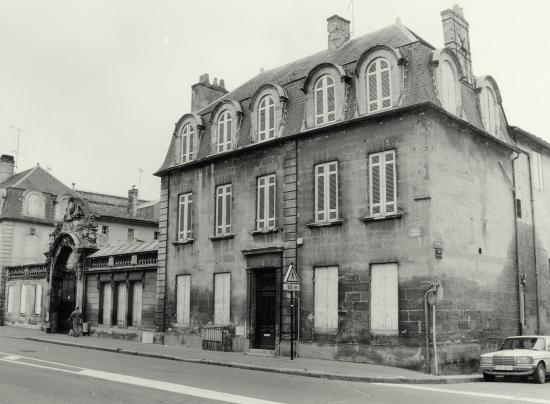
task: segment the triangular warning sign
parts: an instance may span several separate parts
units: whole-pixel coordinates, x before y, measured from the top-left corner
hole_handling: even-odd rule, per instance
[[[299,283],[299,280],[296,268],[293,264],[291,264],[288,269],[287,271],[283,282],[286,283]]]

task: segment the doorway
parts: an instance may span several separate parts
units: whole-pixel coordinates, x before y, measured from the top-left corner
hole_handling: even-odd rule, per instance
[[[55,279],[56,284],[56,288],[58,292],[58,309],[57,313],[58,317],[57,332],[62,333],[66,333],[71,329],[71,325],[68,321],[69,316],[75,308],[76,302],[76,277],[74,272],[65,272],[60,277]]]
[[[255,330],[255,347],[261,349],[266,349],[273,350],[275,347],[276,321],[276,275],[275,271],[257,271],[256,275],[256,307]]]

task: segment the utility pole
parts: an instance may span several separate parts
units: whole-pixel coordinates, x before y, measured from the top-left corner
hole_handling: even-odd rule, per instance
[[[14,169],[16,173],[17,171],[19,159],[20,143],[20,137],[22,133],[26,134],[30,134],[24,130],[13,125],[9,125],[18,132],[17,139],[17,147],[16,154],[15,165]]]

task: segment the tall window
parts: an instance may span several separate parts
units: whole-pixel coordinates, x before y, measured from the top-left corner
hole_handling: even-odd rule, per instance
[[[394,263],[386,264],[372,265],[371,270],[371,284],[370,325],[372,333],[385,335],[398,333],[398,266]]]
[[[129,241],[133,240],[134,238],[134,230],[133,228],[129,228],[128,230],[127,237]]]
[[[448,111],[454,114],[458,113],[457,112],[456,101],[456,80],[454,71],[449,61],[445,60],[441,65],[441,68],[440,72],[441,76],[440,91],[440,96],[443,107]]]
[[[215,225],[215,235],[223,235],[231,233],[231,210],[232,188],[230,183],[225,185],[221,185],[216,188],[216,202]]]
[[[338,267],[334,266],[332,267],[316,267],[315,270],[314,322],[315,332],[337,331],[338,327]]]
[[[315,85],[314,92],[315,120],[316,126],[335,121],[336,117],[335,94],[335,87],[333,79],[328,75],[324,75],[318,79]]]
[[[8,289],[8,305],[7,309],[8,313],[13,313],[13,309],[14,297],[15,290],[14,286],[9,286]]]
[[[258,178],[257,187],[257,230],[266,230],[275,228],[275,209],[276,187],[276,180],[275,173],[271,175],[263,176]]]
[[[264,141],[275,137],[275,104],[272,96],[264,96],[260,102],[258,110],[258,141]]]
[[[111,324],[112,300],[112,294],[113,296],[111,284],[112,283],[106,282],[102,286],[102,324],[107,325]]]
[[[230,320],[230,273],[216,273],[214,276],[214,289],[215,294],[214,299],[214,324],[219,325],[229,324]]]
[[[176,277],[177,296],[176,319],[177,323],[182,324],[190,324],[190,295],[191,275],[180,275]]]
[[[109,227],[106,225],[102,225],[102,234],[104,235],[108,235],[109,231]]]
[[[495,96],[491,88],[487,87],[483,87],[480,97],[481,111],[482,118],[485,129],[490,133],[496,136],[500,134],[499,127],[500,123],[497,109],[497,105]]]
[[[35,287],[35,293],[34,310],[34,314],[39,315],[41,314],[42,304],[42,285],[40,284],[36,284]]]
[[[187,193],[179,196],[178,221],[178,241],[188,240],[192,238],[192,193]]]
[[[329,163],[320,164],[315,166],[315,222],[328,222],[338,220],[338,162],[327,162]]]
[[[194,140],[194,129],[190,123],[188,123],[183,126],[181,133],[181,163],[189,162],[193,160]]]
[[[116,314],[117,326],[124,327],[127,325],[127,319],[128,299],[126,282],[116,282]]]
[[[367,92],[368,112],[373,112],[385,109],[391,107],[391,90],[390,69],[390,65],[384,58],[378,58],[371,63],[367,69],[367,78],[366,80]]]
[[[217,136],[218,134],[217,143],[217,149],[218,153],[230,150],[232,141],[232,117],[229,111],[225,111],[218,117],[217,128]]]
[[[26,312],[26,305],[27,285],[21,285],[20,298],[19,313],[21,314],[25,314]]]
[[[371,216],[383,216],[397,213],[396,192],[397,192],[395,154],[394,150],[377,153],[369,154],[369,204]]]

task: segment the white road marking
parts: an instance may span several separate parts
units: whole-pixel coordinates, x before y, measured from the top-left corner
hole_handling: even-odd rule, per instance
[[[7,355],[0,358],[0,362],[4,362],[14,364],[28,366],[96,378],[112,382],[116,382],[160,390],[179,394],[238,404],[282,404],[284,403],[264,400],[251,397],[237,395],[210,390],[183,385],[179,384],[132,376],[83,368],[65,364],[37,359],[30,357],[17,356],[1,352],[0,355]],[[22,362],[20,359],[39,362],[45,364]],[[71,370],[54,367],[57,366],[74,368],[76,370]],[[53,365],[48,366],[44,364]]]
[[[550,404],[550,400],[541,399],[524,397],[509,395],[504,395],[463,391],[448,389],[432,387],[414,385],[400,384],[378,383],[372,383],[380,386],[400,388],[427,391],[437,392],[449,394],[471,396],[510,401],[519,401],[525,403]]]

